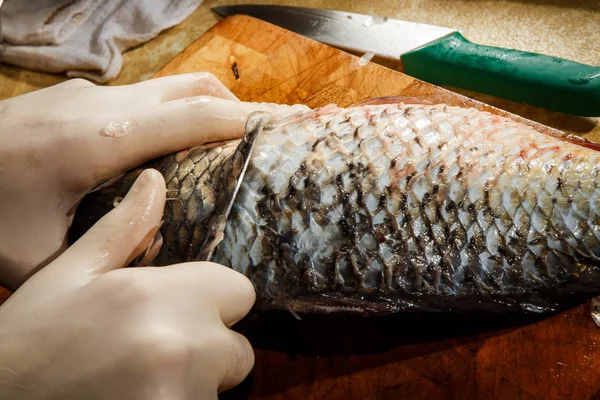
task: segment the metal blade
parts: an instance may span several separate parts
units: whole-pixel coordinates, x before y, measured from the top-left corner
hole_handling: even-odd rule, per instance
[[[417,48],[452,33],[457,30],[448,28],[381,17],[340,11],[286,6],[262,5],[232,5],[212,8],[212,10],[223,17],[239,14],[243,14],[260,19],[310,38],[333,46],[358,52],[372,52],[382,57],[396,59],[406,52]]]

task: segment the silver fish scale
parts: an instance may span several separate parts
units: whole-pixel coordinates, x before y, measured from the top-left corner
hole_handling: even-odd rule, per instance
[[[438,105],[382,105],[343,109],[329,107],[285,123],[259,137],[225,232],[225,237],[216,250],[214,261],[232,267],[251,278],[260,296],[283,307],[298,308],[300,303],[321,303],[336,307],[351,306],[419,307],[419,299],[435,297],[445,298],[518,298],[525,293],[552,288],[597,267],[600,250],[600,190],[598,186],[599,156],[595,151],[541,134],[527,127],[478,110]]]
[[[218,190],[226,185],[221,178],[221,171],[225,162],[229,158],[236,148],[236,142],[230,142],[220,146],[202,146],[165,157],[155,167],[163,174],[166,184],[168,201],[166,203],[161,233],[164,244],[154,262],[159,265],[165,265],[193,259],[203,242],[205,232],[209,230],[208,217],[215,209],[219,199]]]

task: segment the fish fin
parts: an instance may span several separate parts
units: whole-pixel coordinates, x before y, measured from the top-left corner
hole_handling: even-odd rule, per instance
[[[161,233],[160,229],[158,229],[154,237],[146,249],[144,253],[137,257],[131,264],[132,266],[141,267],[149,266],[159,254],[163,243],[163,237]],[[160,223],[162,224],[164,221]]]
[[[292,309],[290,308],[288,308],[288,310],[292,315],[295,319],[299,321],[302,320],[302,319],[298,313]]]
[[[112,210],[118,202],[118,198],[124,196],[144,169],[145,168],[141,167],[117,176],[105,181],[86,194],[83,199],[79,202],[75,210],[70,210],[70,214],[74,211],[72,223],[68,233],[68,240],[69,244],[73,244],[80,238],[96,223],[106,214]]]
[[[280,121],[281,123],[292,124],[297,124],[310,119],[320,117],[324,115],[329,115],[334,114],[340,110],[339,106],[333,103],[331,103],[322,107],[311,109],[307,111],[300,111],[291,115]]]
[[[593,150],[600,151],[600,143],[593,142],[585,138],[579,136],[573,135],[566,135],[563,140],[584,147],[588,148]]]
[[[600,327],[600,297],[595,297],[591,299],[591,307],[590,312],[592,319],[596,325],[596,326]]]
[[[325,314],[338,313],[357,314],[370,317],[377,316],[383,316],[393,314],[408,308],[395,303],[382,301],[379,298],[378,301],[370,301],[364,297],[356,298],[341,294],[330,293],[316,297],[296,298],[288,300],[283,307],[298,318],[300,314],[309,313]]]
[[[223,238],[227,220],[235,201],[249,163],[256,138],[266,129],[270,128],[275,119],[273,115],[267,112],[253,112],[248,118],[245,129],[245,133],[237,147],[230,158],[224,163],[220,173],[224,187],[218,191],[216,204],[216,208],[212,213],[207,225],[209,230],[206,234],[203,242],[194,258],[197,261],[209,261],[213,258],[214,251]]]
[[[237,141],[237,139],[230,139],[226,140],[223,140],[207,142],[201,145],[199,145],[190,149],[191,150],[198,148],[198,149],[207,150],[213,149],[213,148],[225,145],[229,143]]]
[[[408,104],[418,104],[433,105],[434,103],[425,99],[418,98],[414,97],[400,96],[385,96],[383,97],[371,98],[363,100],[353,105],[353,107],[358,107],[368,105],[374,105],[397,104],[401,103]]]
[[[122,173],[118,175],[110,178],[99,184],[95,187],[91,189],[88,193],[92,193],[112,185],[115,183],[125,175],[125,173]]]

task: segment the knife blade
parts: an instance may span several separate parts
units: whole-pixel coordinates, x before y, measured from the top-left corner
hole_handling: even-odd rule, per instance
[[[477,44],[468,40],[456,29],[377,16],[342,11],[288,6],[242,4],[211,8],[214,12],[223,17],[242,14],[257,18],[323,43],[354,52],[371,52],[383,58],[400,60],[404,73],[430,83],[470,90],[546,109],[574,115],[594,117],[600,116],[600,67],[588,65],[546,55]]]

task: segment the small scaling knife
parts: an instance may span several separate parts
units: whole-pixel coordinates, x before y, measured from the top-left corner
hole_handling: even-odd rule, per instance
[[[261,5],[233,5],[211,8],[214,12],[223,17],[239,14],[244,14],[273,24],[323,43],[354,52],[371,52],[383,58],[400,60],[405,74],[430,83],[466,89],[542,108],[579,116],[600,117],[600,67],[587,65],[546,55],[475,44],[469,41],[456,30],[437,26],[341,11],[285,6]]]

